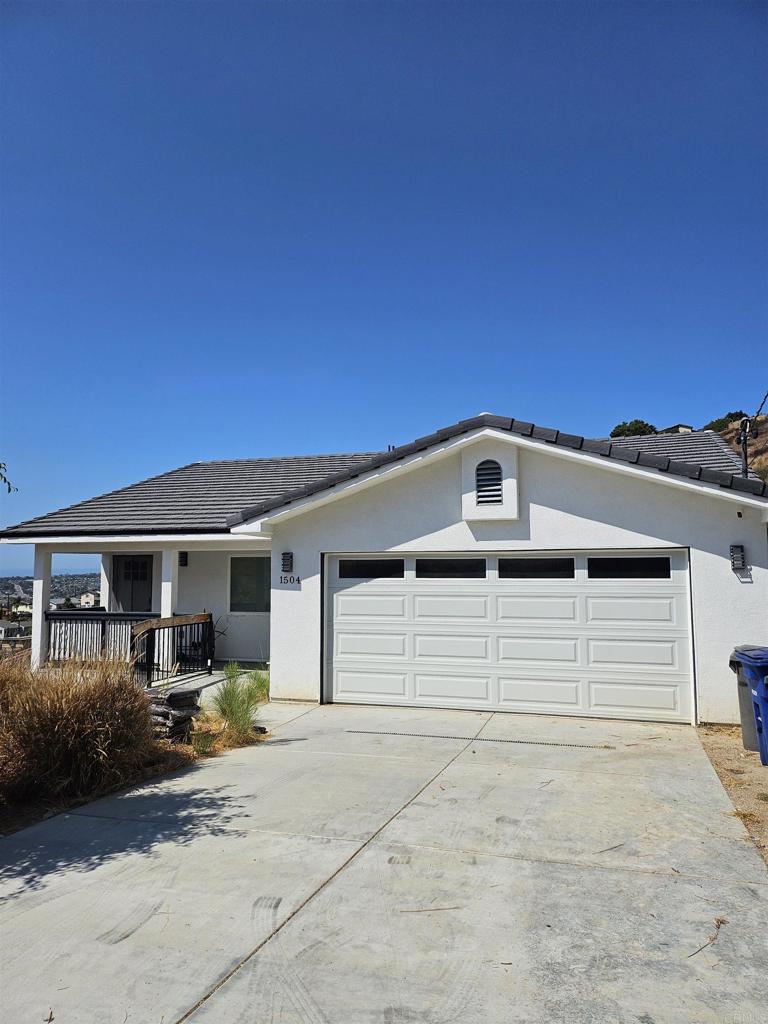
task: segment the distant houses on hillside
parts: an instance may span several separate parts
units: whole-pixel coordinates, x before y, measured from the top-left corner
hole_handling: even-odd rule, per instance
[[[22,624],[3,619],[0,619],[0,642],[20,636],[24,631],[24,627]]]
[[[96,591],[89,591],[77,596],[69,596],[53,598],[50,603],[50,610],[55,610],[90,609],[98,607],[100,603],[100,592]]]

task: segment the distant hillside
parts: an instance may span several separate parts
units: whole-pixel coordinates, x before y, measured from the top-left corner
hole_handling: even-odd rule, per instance
[[[758,438],[750,439],[748,448],[750,461],[750,468],[764,480],[768,480],[768,415],[759,417],[757,421],[758,429]],[[736,439],[739,431],[739,420],[730,423],[720,434],[729,445],[741,456],[741,451]]]

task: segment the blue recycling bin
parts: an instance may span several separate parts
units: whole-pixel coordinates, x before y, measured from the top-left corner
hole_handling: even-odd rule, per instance
[[[768,647],[741,646],[736,648],[733,655],[741,664],[751,694],[761,763],[768,766]]]

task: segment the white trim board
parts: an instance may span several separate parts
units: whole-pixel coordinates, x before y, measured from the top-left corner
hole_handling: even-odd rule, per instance
[[[80,551],[98,553],[109,551],[130,550],[139,545],[146,550],[158,550],[169,547],[181,550],[229,550],[236,548],[270,551],[270,538],[266,536],[238,536],[231,533],[209,534],[151,534],[117,535],[32,536],[0,538],[0,544],[33,545],[43,548],[55,548],[57,552]]]

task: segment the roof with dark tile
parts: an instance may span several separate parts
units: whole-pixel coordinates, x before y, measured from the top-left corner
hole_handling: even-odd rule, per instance
[[[4,531],[0,536],[98,534],[191,533],[228,532],[227,517],[236,514],[245,506],[270,499],[369,461],[374,453],[303,456],[205,462],[194,463],[19,524]]]
[[[231,527],[317,494],[474,430],[491,428],[534,440],[542,445],[568,448],[597,458],[622,461],[641,468],[768,499],[768,485],[756,478],[741,478],[738,458],[713,431],[616,439],[591,439],[505,417],[483,414],[442,429],[387,452],[342,454],[195,463],[8,528],[0,536],[40,538],[47,536],[228,532]]]
[[[711,430],[702,430],[685,433],[663,433],[611,439],[614,444],[667,457],[671,459],[740,474],[741,464],[738,456],[719,434]],[[758,479],[754,474],[753,478]]]

